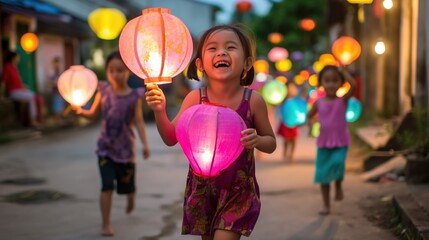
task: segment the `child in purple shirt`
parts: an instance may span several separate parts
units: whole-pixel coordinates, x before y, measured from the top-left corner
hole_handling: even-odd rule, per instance
[[[326,94],[324,97],[320,98],[314,103],[312,108],[308,113],[308,120],[317,114],[320,125],[320,133],[317,139],[317,147],[315,175],[314,181],[321,185],[321,190],[324,207],[320,214],[325,215],[330,214],[330,183],[335,180],[335,200],[339,201],[344,198],[342,187],[342,182],[344,177],[345,167],[345,161],[350,141],[346,117],[346,112],[348,100],[353,96],[356,86],[354,79],[351,76],[344,68],[339,68],[328,64],[319,74],[319,86],[323,87]],[[337,90],[344,84],[347,79],[350,85],[350,90],[342,97],[337,97]]]
[[[150,152],[147,140],[145,124],[142,113],[142,99],[144,95],[143,89],[133,90],[127,84],[127,80],[130,72],[122,60],[119,52],[115,51],[109,55],[106,61],[106,72],[108,80],[110,84],[100,82],[96,96],[90,110],[85,110],[79,107],[75,109],[77,114],[90,118],[95,117],[99,109],[101,108],[102,119],[100,135],[98,139],[96,153],[98,157],[100,173],[102,181],[102,186],[100,198],[100,207],[102,215],[102,230],[101,234],[104,236],[113,236],[114,234],[110,221],[110,213],[115,180],[117,186],[116,190],[118,194],[127,194],[127,202],[126,213],[130,214],[134,207],[135,191],[135,138],[132,127],[135,126],[140,139],[143,144],[143,158],[146,159],[150,156]]]

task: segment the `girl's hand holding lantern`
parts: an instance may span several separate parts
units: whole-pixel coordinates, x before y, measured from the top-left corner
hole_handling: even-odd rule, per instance
[[[256,148],[257,145],[259,141],[259,137],[257,134],[257,133],[256,129],[252,128],[247,128],[249,129],[246,129],[241,132],[244,137],[241,138],[242,145],[247,149]]]
[[[150,83],[146,85],[147,92],[145,94],[147,103],[150,108],[154,111],[161,111],[165,110],[166,106],[166,102],[164,93],[163,93],[162,89],[159,88],[157,84],[154,84]]]

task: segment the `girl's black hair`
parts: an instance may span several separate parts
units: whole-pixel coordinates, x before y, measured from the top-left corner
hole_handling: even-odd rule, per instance
[[[122,56],[121,58],[120,52],[116,50],[116,51],[111,52],[107,57],[106,59],[105,66],[106,70],[108,66],[108,64],[109,64],[111,60],[115,59],[119,59],[119,60],[123,61]]]
[[[17,57],[18,53],[13,51],[8,51],[5,56],[4,60],[4,64],[11,62],[15,57],[16,55]]]
[[[240,27],[237,25],[220,25],[212,27],[204,32],[200,39],[199,44],[196,55],[191,61],[188,68],[187,75],[188,79],[200,80],[197,74],[196,60],[199,58],[202,59],[203,47],[206,41],[210,35],[217,31],[222,30],[229,30],[237,34],[238,38],[239,38],[242,45],[244,51],[245,59],[251,58],[253,63],[255,59],[255,46],[253,38]],[[253,81],[254,77],[254,69],[252,64],[252,66],[247,73],[243,70],[240,81],[240,85],[247,86],[251,85]]]
[[[343,84],[345,83],[345,79],[343,75],[340,71],[338,67],[333,65],[327,65],[319,72],[318,77],[318,87],[322,86],[321,83],[322,78],[325,72],[332,70],[336,72],[339,76],[341,80],[342,85]]]

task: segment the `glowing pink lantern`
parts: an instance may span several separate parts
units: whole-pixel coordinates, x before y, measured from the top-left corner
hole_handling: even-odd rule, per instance
[[[272,62],[276,62],[288,58],[288,52],[285,48],[279,47],[275,47],[271,49],[268,54],[268,59]]]
[[[58,89],[62,97],[73,106],[82,106],[86,104],[90,99],[93,95],[96,90],[98,82],[96,74],[92,70],[88,69],[81,65],[74,65],[67,70],[62,73],[59,78],[57,84]]]
[[[176,137],[183,151],[187,157],[191,167],[195,174],[204,177],[213,177],[219,175],[221,171],[225,169],[241,154],[243,147],[240,142],[241,135],[241,131],[247,128],[241,117],[234,111],[226,107],[212,104],[199,104],[191,107],[182,113],[176,125]]]
[[[131,71],[144,80],[145,84],[150,83],[171,83],[173,77],[177,75],[186,68],[191,58],[193,50],[192,38],[185,24],[178,18],[170,14],[170,10],[163,8],[149,8],[143,10],[142,15],[129,21],[123,29],[119,41],[119,47],[120,53],[126,65]]]

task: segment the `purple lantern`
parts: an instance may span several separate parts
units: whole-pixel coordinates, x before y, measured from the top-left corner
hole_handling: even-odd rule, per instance
[[[241,136],[241,131],[247,128],[241,117],[234,111],[224,106],[204,103],[192,106],[183,112],[176,125],[176,137],[183,151],[187,157],[191,167],[195,174],[204,177],[213,177],[219,175],[221,171],[225,169],[241,154],[243,147],[240,141]]]

